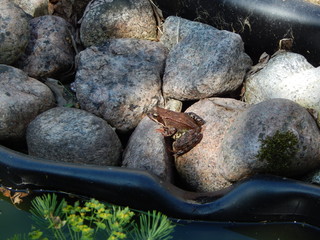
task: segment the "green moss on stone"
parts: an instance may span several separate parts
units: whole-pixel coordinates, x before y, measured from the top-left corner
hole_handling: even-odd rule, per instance
[[[256,156],[259,161],[267,161],[267,172],[278,173],[286,169],[290,166],[291,161],[295,156],[298,151],[298,139],[293,133],[289,131],[281,132],[279,130],[272,136],[268,136],[264,139],[260,139],[261,145],[259,152]]]

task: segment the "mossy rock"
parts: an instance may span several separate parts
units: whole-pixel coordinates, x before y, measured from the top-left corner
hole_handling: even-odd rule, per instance
[[[269,100],[253,105],[241,114],[231,126],[224,137],[220,151],[220,158],[218,162],[219,171],[228,181],[236,181],[248,177],[257,173],[269,173],[284,176],[293,176],[303,174],[311,170],[320,165],[320,138],[319,130],[315,121],[307,110],[292,101],[285,99],[269,99]]]

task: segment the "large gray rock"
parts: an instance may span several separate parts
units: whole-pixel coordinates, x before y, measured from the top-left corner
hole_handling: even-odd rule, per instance
[[[11,1],[9,0],[2,0],[0,6],[0,64],[11,64],[19,58],[23,53],[28,43],[30,35],[29,24],[29,18],[25,12]]]
[[[155,39],[157,35],[157,27],[156,22],[152,8],[148,0],[115,0],[111,1],[101,0],[95,0],[89,3],[83,17],[80,30],[80,37],[82,42],[86,47],[102,43],[109,38],[128,38],[151,39]]]
[[[31,31],[31,38],[26,49],[25,53],[18,62],[19,67],[31,76],[36,78],[52,76],[66,72],[71,69],[74,64],[74,57],[75,53],[73,47],[71,38],[73,30],[72,26],[62,18],[48,15],[35,18],[30,21]]]
[[[12,1],[24,10],[24,11],[34,17],[36,17],[49,14],[48,9],[49,0],[14,0]]]
[[[173,175],[173,161],[168,151],[169,148],[168,143],[162,135],[161,133],[156,131],[160,126],[145,116],[136,128],[132,135],[131,135],[128,143],[123,155],[123,161],[122,166],[128,168],[146,170],[156,175],[160,178],[165,181],[172,181]]]
[[[167,54],[167,50],[161,43],[144,40],[134,39],[113,39],[100,46],[93,46],[79,53],[79,61],[75,84],[76,95],[82,108],[103,118],[109,122],[112,126],[122,131],[127,131],[136,127],[142,118],[144,113],[150,110],[153,106],[162,101],[161,88],[161,76],[164,70],[165,59]]]
[[[175,165],[178,172],[195,191],[204,192],[209,192],[219,190],[231,185],[232,184],[221,175],[217,166],[221,144],[225,134],[234,120],[248,107],[246,103],[232,99],[216,98],[202,99],[187,109],[186,112],[193,112],[204,119],[207,122],[202,127],[203,137],[199,144],[188,152],[180,156],[175,159]]]
[[[25,136],[25,132],[28,125],[36,116],[54,106],[54,96],[48,87],[44,84],[35,79],[28,77],[28,75],[19,69],[9,66],[0,64],[0,131],[0,140],[15,139],[20,140]]]
[[[250,68],[252,63],[250,57],[244,53],[244,47],[241,37],[237,34],[231,32],[218,30],[211,26],[191,21],[177,17],[168,17],[164,24],[164,31],[161,40],[170,50],[166,63],[165,73],[163,79],[163,92],[165,97],[186,100],[199,99],[229,93],[239,88],[243,82],[246,71]]]
[[[101,165],[118,165],[121,154],[121,144],[114,130],[102,119],[94,115],[82,110],[70,108],[57,107],[49,110],[43,113],[30,123],[27,130],[27,141],[29,154],[35,156],[50,160],[65,162]]]
[[[292,101],[285,99],[271,99],[252,106],[240,115],[230,127],[223,140],[218,165],[220,173],[229,181],[237,181],[257,173],[266,173],[277,174],[283,176],[294,176],[303,174],[320,166],[320,133],[316,123],[307,110]]]
[[[246,89],[244,97],[246,102],[253,104],[258,103],[273,98],[284,98],[289,99],[307,108],[311,108],[320,113],[320,67],[315,68],[301,55],[290,52],[280,52],[273,56],[269,61],[265,67],[256,73],[249,76],[246,80]]]

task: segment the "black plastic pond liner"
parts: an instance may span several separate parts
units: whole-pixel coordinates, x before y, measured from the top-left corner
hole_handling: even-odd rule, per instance
[[[286,222],[291,221],[304,222],[316,226],[320,226],[320,187],[278,177],[268,176],[255,177],[239,183],[224,191],[213,193],[191,193],[178,188],[169,183],[164,183],[156,177],[144,171],[138,171],[115,167],[109,167],[81,166],[73,164],[63,164],[31,157],[0,146],[0,178],[3,185],[24,189],[37,189],[58,190],[90,197],[116,204],[142,210],[158,210],[174,218],[213,221],[256,222],[265,221],[281,221]]]
[[[256,63],[263,51],[272,54],[278,49],[279,40],[286,38],[294,38],[294,44],[292,50],[305,56],[314,66],[320,66],[320,6],[309,3],[302,0],[196,0],[159,0],[155,1],[163,12],[165,16],[172,15],[176,15],[190,20],[194,20],[209,24],[218,28],[236,32],[240,34],[245,44],[245,50]]]

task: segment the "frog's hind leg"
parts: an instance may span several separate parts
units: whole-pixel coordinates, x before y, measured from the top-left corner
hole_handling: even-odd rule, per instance
[[[179,156],[189,151],[197,145],[202,140],[203,136],[204,135],[200,132],[196,132],[193,130],[192,130],[188,133],[186,133],[181,136],[178,140],[173,143],[173,151],[175,156]]]
[[[196,121],[199,126],[201,126],[205,124],[205,120],[201,118],[201,117],[196,114],[192,112],[186,112],[186,114]]]

